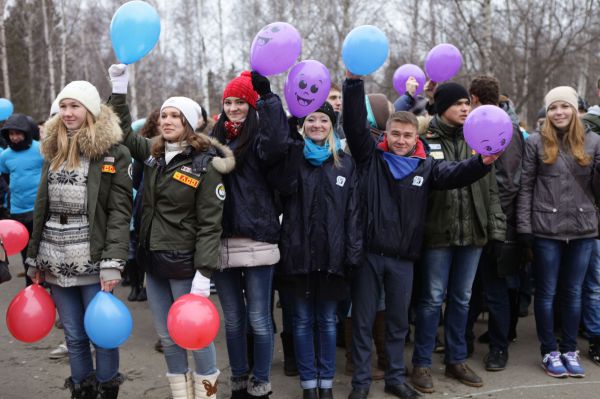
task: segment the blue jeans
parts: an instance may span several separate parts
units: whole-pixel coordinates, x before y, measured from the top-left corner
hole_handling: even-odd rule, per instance
[[[84,324],[84,313],[93,298],[100,290],[100,283],[88,285],[69,287],[61,287],[57,285],[50,284],[53,299],[55,303],[62,323],[64,327],[65,338],[68,351],[72,379],[75,384],[81,383],[86,378],[94,373],[94,368],[90,346],[90,341],[85,331]],[[119,349],[105,349],[94,345],[96,350],[96,368],[95,372],[96,378],[99,382],[108,382],[117,376],[119,365]]]
[[[465,336],[472,286],[477,270],[482,248],[477,246],[451,246],[440,248],[429,248],[424,251],[421,264],[422,282],[421,296],[418,300],[415,328],[415,344],[412,361],[415,367],[431,367],[431,359],[435,343],[441,308],[446,293],[446,305],[444,325],[445,353],[445,364],[456,364],[464,362],[467,358],[467,349]]]
[[[582,288],[590,260],[594,239],[580,239],[567,242],[541,238],[535,238],[533,247],[534,253],[534,270],[536,289],[535,287],[534,308],[538,338],[541,344],[541,355],[557,350],[557,341],[553,330],[554,324],[553,308],[559,280],[560,284],[558,295],[560,309],[562,337],[559,350],[563,352],[576,351],[576,338],[580,320]]]
[[[247,376],[249,372],[247,353],[247,321],[249,322],[254,340],[254,364],[252,372],[256,380],[263,382],[269,382],[272,362],[274,340],[273,333],[273,326],[271,313],[272,285],[274,266],[267,266],[240,268],[231,268],[213,273],[213,280],[216,286],[223,311],[229,360],[230,361],[232,377],[240,377]]]
[[[302,388],[307,389],[319,387],[324,388],[331,388],[335,371],[336,345],[336,319],[337,301],[327,300],[320,300],[314,297],[308,299],[306,298],[295,297],[293,322],[294,330],[294,345],[298,369]],[[318,337],[316,343],[314,338],[315,322],[317,327]],[[318,346],[315,366],[315,344]]]
[[[147,273],[146,278],[147,291],[149,307],[153,315],[155,329],[160,339],[162,345],[164,357],[167,364],[168,373],[173,374],[184,374],[189,370],[188,365],[188,355],[187,350],[176,344],[170,337],[167,327],[167,318],[169,310],[174,301],[183,295],[190,293],[192,283],[192,279],[177,280],[160,278]],[[200,375],[210,375],[216,373],[216,350],[213,342],[210,345],[203,349],[192,351],[195,367],[195,372]]]
[[[385,305],[386,309],[385,320],[385,351],[388,364],[385,374],[385,384],[390,385],[400,385],[404,383],[406,372],[404,360],[404,348],[405,340],[408,330],[408,310],[411,296],[413,276],[413,262],[407,260],[397,259],[367,253],[365,264],[357,269],[352,282],[352,357],[355,370],[352,380],[353,389],[368,390],[372,381],[371,374],[372,330],[376,314],[379,309],[382,292],[385,292]]]
[[[594,240],[593,248],[589,267],[584,281],[583,292],[582,317],[584,328],[590,337],[600,337],[600,240]]]

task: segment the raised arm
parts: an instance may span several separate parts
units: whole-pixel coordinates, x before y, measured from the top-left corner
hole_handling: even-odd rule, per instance
[[[367,113],[365,101],[364,82],[360,79],[346,79],[343,86],[343,111],[342,113],[344,130],[349,147],[353,157],[359,165],[369,160],[374,154],[376,150],[376,144],[367,126]]]

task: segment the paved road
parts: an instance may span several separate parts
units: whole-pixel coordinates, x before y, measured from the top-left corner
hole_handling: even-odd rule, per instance
[[[434,355],[434,367],[433,371],[436,387],[436,393],[423,396],[429,399],[485,398],[490,399],[503,399],[514,398],[537,399],[564,398],[585,399],[600,398],[600,368],[589,361],[584,354],[582,362],[588,375],[582,379],[554,379],[545,375],[539,365],[538,344],[535,334],[533,316],[521,319],[518,329],[518,341],[510,346],[509,366],[504,372],[489,373],[483,370],[482,360],[488,348],[478,343],[470,365],[483,377],[485,384],[483,388],[471,388],[444,377],[442,355]],[[0,399],[51,398],[56,399],[69,397],[68,393],[62,386],[64,379],[70,374],[67,360],[48,360],[47,353],[63,340],[63,330],[53,329],[49,336],[35,344],[22,344],[9,335],[4,321],[0,328]],[[127,377],[120,398],[168,399],[169,392],[165,375],[166,367],[162,355],[153,350],[156,339],[147,303],[127,303],[133,314],[134,320],[134,330],[130,338],[121,349],[121,370]],[[297,378],[283,376],[283,358],[280,341],[276,339],[273,368],[273,398],[302,398]],[[229,394],[229,368],[226,350],[224,331],[220,331],[216,341],[219,367],[222,372],[219,388],[220,398],[227,398]],[[338,399],[346,398],[350,388],[350,378],[343,375],[344,353],[338,349],[338,374],[335,379],[334,393]],[[9,302],[22,286],[22,280],[14,278],[11,282],[0,285],[0,313],[4,315]],[[383,381],[372,385],[370,398],[381,398],[392,397],[383,393]],[[14,277],[20,266],[20,259],[13,257],[11,267]],[[124,300],[129,288],[118,287],[115,294]],[[479,321],[476,326],[478,335],[485,330],[485,321]],[[583,354],[587,351],[587,342],[583,341],[578,342]],[[405,356],[409,362],[412,349],[409,345]],[[280,324],[280,311],[277,309],[276,321]],[[217,296],[213,298],[219,309]]]

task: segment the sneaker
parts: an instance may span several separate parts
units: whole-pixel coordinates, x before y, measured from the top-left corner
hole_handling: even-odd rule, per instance
[[[545,354],[542,361],[542,365],[547,375],[557,378],[563,378],[568,376],[567,370],[563,364],[561,360],[561,356],[560,352],[555,351]]]
[[[49,353],[49,358],[52,359],[61,359],[67,356],[68,355],[68,351],[67,347],[65,343],[61,343],[60,345]]]
[[[488,371],[501,371],[505,369],[508,358],[508,354],[506,351],[502,351],[497,349],[492,349],[484,358],[485,369]]]
[[[584,368],[579,364],[579,351],[575,351],[573,352],[569,352],[565,353],[560,356],[561,360],[568,373],[568,375],[572,377],[581,378],[585,376]]]

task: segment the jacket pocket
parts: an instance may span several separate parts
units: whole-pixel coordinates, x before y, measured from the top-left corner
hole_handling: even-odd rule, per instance
[[[585,235],[597,232],[598,224],[598,214],[596,209],[593,205],[589,204],[585,204],[576,208],[575,226],[569,226],[572,231],[574,235]]]
[[[549,234],[557,234],[559,230],[560,216],[557,208],[555,208],[548,204],[540,203],[534,203],[531,218],[532,233]]]
[[[142,255],[141,257],[145,263],[148,273],[160,278],[181,280],[182,279],[189,279],[193,278],[195,273],[194,262],[194,250],[166,250],[150,251],[140,248],[138,255]]]

